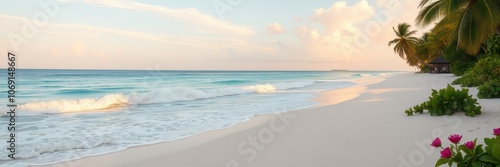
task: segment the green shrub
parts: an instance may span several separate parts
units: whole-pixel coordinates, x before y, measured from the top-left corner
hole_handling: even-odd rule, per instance
[[[493,79],[500,78],[500,59],[493,56],[489,56],[478,61],[475,66],[467,71],[462,77],[455,80],[452,84],[460,84],[461,86],[468,87],[475,87],[480,85],[484,83],[490,79]]]
[[[493,35],[488,38],[486,42],[487,54],[492,55],[496,55],[500,54],[500,36],[498,34],[494,33],[493,34]]]
[[[496,59],[500,58],[500,54],[481,54],[475,57],[477,57],[477,60],[479,60],[490,57],[494,58],[498,58]]]
[[[445,54],[445,58],[449,61],[451,62],[450,67],[450,72],[457,76],[461,76],[462,75],[469,69],[473,67],[479,57],[467,54],[464,50],[456,48],[458,47],[456,42],[454,42],[450,44],[450,46],[444,48],[443,50]]]
[[[465,112],[465,115],[473,117],[473,116],[481,114],[481,106],[478,105],[477,99],[473,98],[468,93],[468,89],[464,88],[461,90],[457,90],[449,84],[447,87],[437,91],[433,89],[432,94],[429,98],[429,100],[421,104],[409,109],[404,112],[409,116],[413,115],[415,113],[422,113],[426,110],[433,116],[451,115],[457,112]]]
[[[484,98],[488,99],[493,98],[500,98],[500,78],[498,78],[496,79],[488,80],[487,82],[479,86],[478,87],[478,92],[477,96],[480,98]]]
[[[454,74],[456,76],[461,76],[465,74],[465,72],[473,67],[475,67],[474,66],[476,62],[475,60],[466,60],[460,59],[458,60],[452,61],[450,65],[450,72]]]
[[[459,85],[463,87],[474,87],[480,85],[481,85],[482,81],[481,80],[483,79],[478,79],[475,77],[464,77],[467,75],[465,75],[461,77],[456,79],[451,83],[454,85]]]

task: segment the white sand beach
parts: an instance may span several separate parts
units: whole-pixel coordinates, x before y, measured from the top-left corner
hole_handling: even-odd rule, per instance
[[[457,113],[451,116],[433,117],[427,113],[406,117],[405,110],[428,99],[432,89],[444,88],[456,78],[451,74],[424,74],[402,73],[387,78],[358,81],[364,83],[357,86],[323,93],[316,98],[322,105],[311,108],[292,111],[279,115],[269,115],[257,116],[245,122],[224,129],[212,131],[175,141],[132,148],[123,151],[47,166],[56,167],[136,167],[141,166],[154,167],[158,166],[187,167],[314,167],[351,166],[433,166],[439,157],[439,150],[430,146],[431,139],[441,137],[444,145],[450,144],[445,137],[455,133],[463,135],[462,142],[473,140],[476,137],[490,137],[494,128],[500,127],[500,100],[479,100],[483,113],[475,117],[467,117],[462,113]],[[477,94],[476,88],[470,88],[470,94]]]

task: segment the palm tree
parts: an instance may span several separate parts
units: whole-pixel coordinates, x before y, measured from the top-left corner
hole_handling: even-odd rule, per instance
[[[426,62],[428,62],[428,60],[432,59],[431,56],[432,54],[429,47],[427,47],[426,43],[428,43],[429,34],[431,33],[427,32],[423,34],[421,38],[419,38],[417,43],[416,50],[416,56],[420,58]]]
[[[416,47],[418,40],[419,39],[413,36],[414,35],[415,35],[417,31],[416,30],[410,31],[410,27],[412,27],[407,23],[400,23],[397,27],[397,31],[393,26],[393,29],[397,37],[388,43],[388,46],[395,45],[394,48],[394,52],[398,54],[402,59],[406,60],[409,65],[415,67],[419,67],[419,65],[423,65],[426,63],[416,56]]]
[[[428,33],[424,33],[424,35],[419,41],[417,48],[417,55],[426,54],[419,57],[425,56],[426,60],[431,60],[436,58],[440,56],[444,56],[444,53],[443,48],[447,46],[446,37],[444,36],[448,35],[446,32],[442,31],[434,31],[437,29],[433,29],[432,31]]]
[[[457,18],[452,19],[455,23],[456,27],[453,32],[453,39],[458,41],[458,46],[464,49],[468,54],[475,54],[479,52],[481,46],[491,34],[495,32],[500,34],[500,2],[497,0],[421,0],[419,7],[422,9],[416,19],[417,25],[426,26],[449,16],[455,17]]]

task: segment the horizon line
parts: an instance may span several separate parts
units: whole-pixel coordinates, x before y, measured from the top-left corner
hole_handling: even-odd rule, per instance
[[[409,72],[411,71],[393,70],[346,70],[342,69],[322,70],[285,70],[275,69],[277,70],[269,69],[265,69],[261,70],[257,69],[94,69],[78,68],[70,69],[56,68],[52,69],[48,68],[16,68],[16,72],[18,70],[78,70],[82,71],[86,70],[91,71],[95,71],[99,70],[106,71],[148,71],[152,70],[157,71],[223,71],[232,72],[230,71],[236,72],[240,71],[243,72],[339,72],[343,71],[348,72],[371,71],[384,72]],[[0,68],[3,70],[7,70],[7,68]]]

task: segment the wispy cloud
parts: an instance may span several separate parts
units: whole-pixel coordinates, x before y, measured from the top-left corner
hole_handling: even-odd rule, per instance
[[[268,47],[263,44],[253,43],[249,41],[235,38],[220,38],[196,36],[182,36],[159,33],[151,33],[119,29],[78,24],[56,23],[50,23],[45,26],[38,29],[38,34],[36,38],[43,38],[44,46],[49,44],[54,41],[66,41],[61,44],[48,46],[48,51],[51,55],[64,56],[94,55],[99,56],[112,54],[101,51],[110,46],[121,48],[123,46],[119,43],[126,41],[139,45],[146,44],[143,42],[153,42],[150,44],[157,44],[167,46],[182,46],[190,48],[194,48],[208,50],[215,50],[224,51],[228,48],[232,48],[240,50],[244,49],[255,50],[268,50]],[[22,27],[27,19],[23,17],[0,14],[0,36],[6,36],[10,33],[18,34],[22,36]],[[9,42],[7,38],[1,38],[0,43],[8,44]]]
[[[272,34],[270,35],[276,34],[280,34],[285,32],[284,28],[278,23],[270,23],[269,25],[268,23],[267,30],[268,34]]]
[[[319,8],[315,9],[313,15],[308,17],[313,23],[321,25],[319,28],[313,24],[301,26],[295,29],[294,33],[298,36],[301,41],[301,47],[310,55],[315,55],[319,57],[330,58],[334,57],[340,60],[344,60],[350,61],[350,58],[345,52],[353,49],[346,49],[346,45],[351,45],[360,32],[356,25],[366,21],[373,17],[375,13],[374,7],[369,4],[367,0],[362,0],[350,6],[345,2],[337,2],[327,8]]]
[[[327,31],[331,31],[347,29],[348,30],[353,30],[354,24],[365,21],[370,18],[376,13],[372,6],[371,7],[367,0],[363,0],[356,3],[352,6],[348,6],[346,2],[338,2],[334,3],[331,7],[327,8],[320,8],[316,9],[312,19],[323,25]]]
[[[249,36],[255,34],[254,30],[244,26],[231,23],[203,13],[197,9],[191,8],[179,9],[175,9],[147,4],[126,0],[57,0],[63,2],[83,2],[91,5],[130,10],[136,11],[140,11],[149,12],[161,15],[170,18],[174,18],[193,24],[197,25],[199,27],[205,28],[222,33],[228,33],[232,35],[245,36]]]

